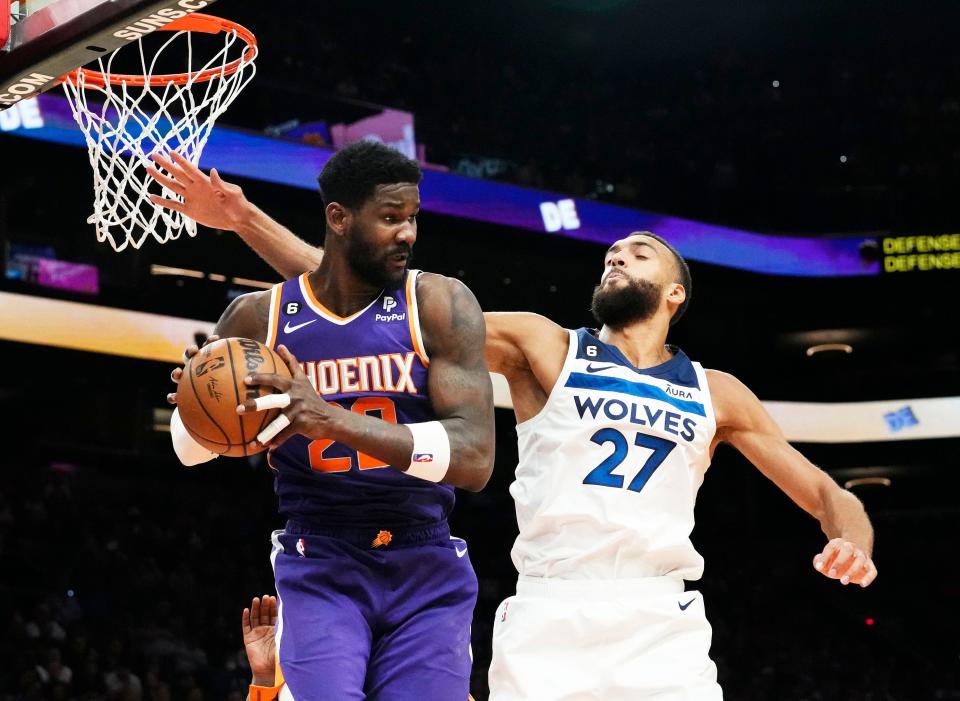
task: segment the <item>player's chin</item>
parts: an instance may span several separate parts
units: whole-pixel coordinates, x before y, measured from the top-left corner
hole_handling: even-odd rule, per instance
[[[399,284],[402,280],[408,268],[408,260],[401,261],[403,262],[388,259],[382,271],[382,276],[385,282],[391,285]]]

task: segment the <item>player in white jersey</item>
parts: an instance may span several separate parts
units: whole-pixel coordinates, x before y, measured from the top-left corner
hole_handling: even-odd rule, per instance
[[[874,533],[860,502],[791,447],[753,393],[732,375],[702,368],[666,342],[669,328],[686,309],[692,285],[686,261],[660,237],[641,231],[610,246],[591,306],[601,331],[568,331],[545,317],[529,313],[487,313],[486,357],[490,369],[507,377],[518,424],[520,459],[511,493],[516,502],[520,531],[512,553],[519,575],[517,594],[501,604],[495,622],[490,683],[491,701],[630,700],[712,700],[722,698],[709,655],[710,633],[701,596],[683,585],[702,576],[703,560],[690,543],[696,495],[716,446],[723,441],[736,448],[804,510],[818,520],[828,542],[812,561],[817,572],[846,584],[870,585],[878,573],[871,559]],[[286,278],[318,265],[322,255],[247,201],[239,189],[183,163],[170,164],[186,202],[171,205],[210,227],[234,230]]]
[[[802,508],[818,519],[829,542],[814,559],[814,567],[828,577],[867,586],[878,573],[871,559],[873,531],[860,502],[791,447],[754,394],[732,375],[705,369],[665,342],[669,328],[685,310],[692,285],[687,265],[680,255],[658,236],[642,231],[615,243],[607,250],[601,282],[594,291],[592,310],[602,327],[598,333],[566,330],[546,318],[531,314],[486,314],[489,369],[507,376],[518,421],[519,463],[511,492],[515,500],[520,531],[512,553],[519,575],[517,594],[502,603],[495,621],[490,683],[492,701],[528,699],[662,699],[721,699],[714,663],[709,659],[710,629],[699,593],[684,589],[684,580],[700,579],[704,563],[690,542],[696,495],[718,442],[727,442],[739,450]]]

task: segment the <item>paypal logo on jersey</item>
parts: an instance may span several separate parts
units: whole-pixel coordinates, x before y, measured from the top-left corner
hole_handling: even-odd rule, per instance
[[[375,320],[379,322],[385,322],[404,321],[406,318],[406,313],[390,313],[398,304],[397,300],[391,296],[384,296],[382,307],[385,313],[377,313],[375,316]]]
[[[697,425],[695,420],[677,413],[659,408],[653,408],[646,404],[605,398],[573,395],[578,414],[581,420],[591,419],[593,420],[606,418],[611,421],[619,421],[626,420],[633,424],[658,428],[685,441],[690,442],[695,438]]]

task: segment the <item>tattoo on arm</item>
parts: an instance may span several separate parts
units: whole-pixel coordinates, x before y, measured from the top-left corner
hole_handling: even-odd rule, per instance
[[[429,395],[435,412],[447,431],[451,449],[451,464],[445,481],[470,489],[480,489],[486,482],[492,470],[494,442],[492,387],[484,356],[485,326],[481,310],[471,291],[459,281],[432,275],[430,280],[424,280],[430,287],[421,306],[421,322],[424,327],[426,345],[430,356]]]

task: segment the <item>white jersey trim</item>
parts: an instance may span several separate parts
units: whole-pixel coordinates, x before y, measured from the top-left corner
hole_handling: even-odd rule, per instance
[[[267,329],[267,336],[265,341],[265,345],[272,350],[275,350],[278,334],[279,312],[279,305],[282,293],[283,283],[278,283],[271,288],[268,320]]]
[[[419,315],[419,310],[417,296],[417,282],[422,271],[415,269],[408,270],[408,278],[406,284],[407,308],[410,315],[411,329],[411,340],[414,349],[420,357],[425,366],[429,365],[429,357],[423,339],[423,335]]]
[[[691,363],[696,373],[702,391],[705,396],[703,402],[707,420],[712,428],[711,435],[711,444],[716,433],[717,427],[715,412],[707,376],[706,371],[700,363],[691,361]]]

